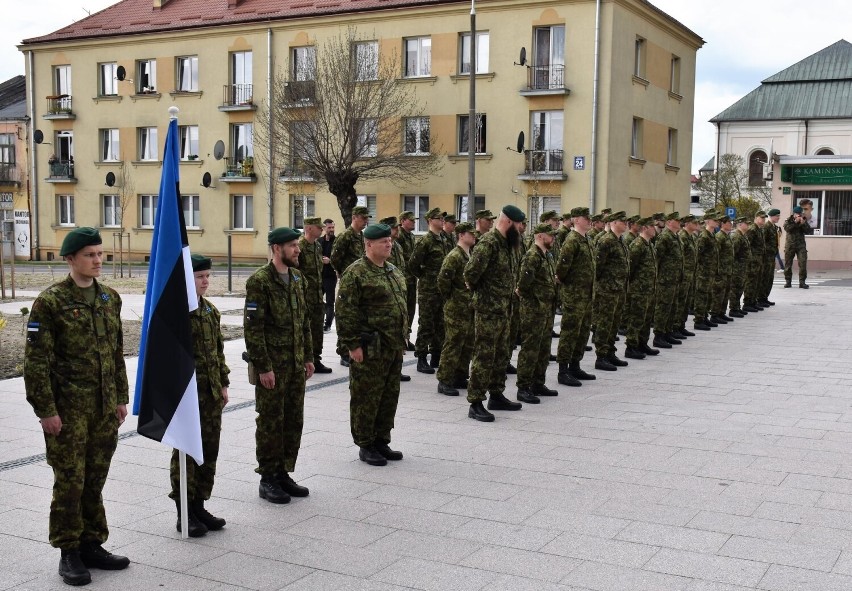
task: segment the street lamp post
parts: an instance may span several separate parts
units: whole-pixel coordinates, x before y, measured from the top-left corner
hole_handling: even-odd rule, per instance
[[[476,64],[477,50],[476,23],[475,0],[471,0],[470,21],[471,30],[470,51],[470,70],[469,72],[470,80],[468,140],[468,169],[469,179],[468,202],[468,216],[474,208],[475,196],[475,151],[476,127],[476,109],[475,105],[476,93]]]

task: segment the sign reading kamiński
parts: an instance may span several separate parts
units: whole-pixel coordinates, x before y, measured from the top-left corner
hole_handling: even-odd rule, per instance
[[[791,183],[798,185],[848,185],[852,184],[852,166],[845,165],[843,166],[793,166],[791,172],[792,172]]]

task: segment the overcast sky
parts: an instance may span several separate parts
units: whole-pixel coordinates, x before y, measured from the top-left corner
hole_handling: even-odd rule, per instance
[[[793,64],[844,37],[852,37],[849,25],[852,21],[852,2],[837,0],[818,0],[811,2],[796,0],[773,0],[769,3],[750,0],[651,0],[654,4],[700,35],[707,43],[698,53],[696,89],[695,132],[691,172],[695,172],[713,155],[715,143],[714,127],[707,121],[759,85],[762,79]],[[14,46],[23,39],[46,34],[82,18],[116,2],[112,0],[30,0],[25,2],[3,0],[4,15],[0,22],[0,76],[0,81],[25,72],[23,58]]]

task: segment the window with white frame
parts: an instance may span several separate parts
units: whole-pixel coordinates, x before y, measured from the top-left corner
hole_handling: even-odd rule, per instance
[[[527,163],[529,172],[563,172],[563,164],[564,115],[562,111],[536,111],[531,114],[531,144],[532,148],[529,152],[529,159]]]
[[[646,78],[646,39],[637,36],[635,40],[634,51],[634,76],[644,79]]]
[[[121,223],[121,208],[119,196],[114,194],[112,195],[102,195],[102,223],[103,227],[120,227]]]
[[[198,156],[199,136],[199,129],[197,125],[190,125],[186,126],[179,126],[180,158],[186,160]]]
[[[100,161],[105,162],[116,162],[120,160],[119,129],[115,128],[109,129],[100,129]]]
[[[184,220],[186,227],[196,229],[200,228],[200,210],[199,195],[181,195],[182,207],[184,216]]]
[[[643,149],[642,151],[643,137],[643,120],[640,118],[634,117],[632,123],[631,148],[631,152],[630,156],[635,159],[642,159]]]
[[[414,232],[425,232],[428,228],[425,218],[425,214],[429,211],[429,195],[403,195],[402,200],[402,211],[412,211],[415,216],[415,223]]]
[[[358,81],[365,81],[376,80],[378,77],[378,41],[366,41],[353,43],[352,54],[352,68],[354,79]]]
[[[354,151],[360,158],[371,157],[377,156],[378,132],[378,121],[375,119],[364,119],[359,122],[358,134],[356,138],[357,144]]]
[[[157,127],[141,127],[137,128],[138,138],[138,159],[141,161],[158,161],[158,152]]]
[[[313,195],[300,195],[295,194],[290,196],[291,206],[291,219],[292,227],[296,229],[303,229],[305,218],[314,217],[315,204]]]
[[[231,130],[231,142],[232,152],[235,163],[242,163],[248,157],[253,157],[253,126],[251,123],[233,124]]]
[[[57,163],[63,165],[69,165],[73,168],[71,170],[73,173],[74,152],[73,131],[67,130],[56,132],[56,146],[55,154],[58,160]],[[72,174],[68,176],[74,176]]]
[[[425,77],[431,75],[431,37],[427,36],[422,37],[406,38],[404,41],[405,65],[405,77]]]
[[[140,195],[139,199],[140,207],[140,227],[145,228],[153,228],[155,223],[158,201],[158,195],[149,195]]]
[[[7,165],[16,163],[16,154],[15,145],[16,135],[12,133],[2,133],[0,136],[0,164]]]
[[[253,230],[253,199],[252,195],[232,195],[232,230]]]
[[[71,65],[61,65],[53,67],[54,81],[54,95],[66,95],[71,96],[72,92],[71,75]]]
[[[136,92],[139,94],[148,94],[156,92],[156,59],[147,59],[145,60],[137,60],[136,65]]]
[[[475,212],[477,211],[485,209],[485,195],[475,195],[474,200],[473,207],[470,206],[468,194],[463,195],[456,195],[456,216],[459,221],[464,221],[475,222]]]
[[[476,154],[482,154],[486,153],[486,122],[487,124],[486,114],[477,112],[475,120],[476,127],[474,148]],[[470,117],[467,115],[461,115],[458,119],[458,154],[467,154],[469,150],[469,121]]]
[[[529,197],[528,208],[528,213],[529,219],[535,221],[539,220],[542,213],[546,211],[554,211],[559,215],[561,212],[561,196],[557,195],[553,196],[541,195]]]
[[[313,81],[316,77],[316,48],[313,46],[302,46],[291,48],[291,80],[296,81]]]
[[[252,85],[253,75],[253,55],[251,51],[245,52],[234,52],[230,54],[230,73],[232,86],[230,99],[232,104],[237,105],[250,104],[253,100],[253,89]]]
[[[476,74],[489,73],[489,32],[476,32]],[[461,33],[460,38],[459,67],[460,74],[470,74],[471,58],[471,38],[470,33]]]
[[[75,226],[74,195],[58,195],[58,225],[63,226]]]
[[[670,91],[675,94],[680,95],[681,60],[679,57],[673,55],[671,59],[670,86]]]
[[[367,207],[369,216],[373,220],[377,219],[376,199],[376,195],[357,195],[357,205]]]
[[[199,88],[198,56],[186,56],[176,58],[177,64],[177,82],[176,87],[178,91],[185,92],[197,92]]]
[[[425,155],[430,153],[430,117],[411,117],[404,119],[404,144],[405,154],[412,155]]]
[[[99,64],[99,79],[98,96],[114,96],[118,94],[117,64],[113,62],[111,63],[103,63]]]
[[[667,157],[666,164],[673,167],[677,165],[677,154],[678,134],[678,130],[670,128],[668,130]]]
[[[550,89],[564,87],[565,43],[565,25],[555,25],[554,26],[538,27],[534,28],[533,75],[532,81],[534,89]]]

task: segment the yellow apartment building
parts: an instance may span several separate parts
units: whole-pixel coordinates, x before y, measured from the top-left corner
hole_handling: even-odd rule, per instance
[[[656,211],[688,211],[696,54],[704,40],[645,0],[476,0],[476,178],[474,203],[468,203],[468,136],[471,35],[469,0],[342,0],[333,3],[293,0],[125,0],[65,28],[21,43],[27,66],[29,114],[43,141],[32,141],[32,243],[35,258],[54,258],[66,233],[75,226],[99,226],[105,235],[126,233],[136,260],[149,252],[169,106],[178,106],[181,141],[181,194],[192,249],[218,258],[226,255],[229,234],[235,258],[255,261],[267,256],[266,233],[271,226],[301,226],[304,217],[313,215],[342,221],[334,196],[320,184],[287,166],[265,171],[253,155],[266,148],[253,142],[259,104],[270,98],[270,74],[283,67],[292,82],[301,82],[298,63],[349,26],[369,40],[357,50],[368,59],[399,56],[398,84],[411,84],[425,110],[408,142],[402,139],[408,120],[400,120],[400,146],[414,154],[425,146],[439,146],[440,172],[418,184],[394,178],[357,184],[359,199],[377,219],[411,208],[420,216],[434,206],[466,218],[476,210],[514,203],[534,216],[549,208],[562,212],[580,205],[646,214]],[[517,152],[520,131],[526,142]]]
[[[2,254],[4,262],[8,262],[11,256],[21,259],[28,259],[30,255],[30,235],[28,191],[29,186],[28,163],[29,120],[26,114],[26,79],[20,75],[0,83],[0,240],[2,240]]]

